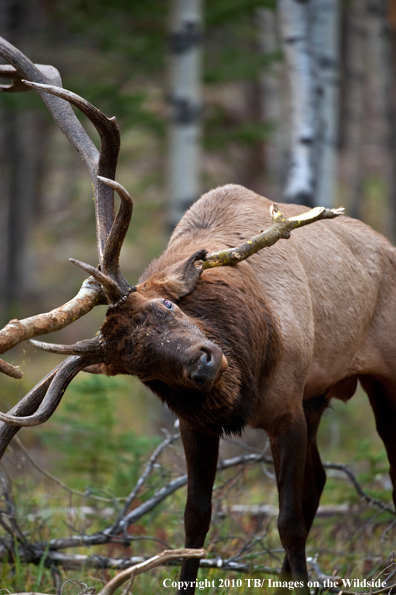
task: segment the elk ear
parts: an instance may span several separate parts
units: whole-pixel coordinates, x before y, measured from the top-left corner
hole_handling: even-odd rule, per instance
[[[196,261],[205,260],[208,251],[204,249],[196,252],[191,256],[173,265],[166,269],[165,279],[163,279],[162,284],[172,297],[176,301],[189,294],[195,289],[200,277],[202,273],[202,269],[195,266]]]

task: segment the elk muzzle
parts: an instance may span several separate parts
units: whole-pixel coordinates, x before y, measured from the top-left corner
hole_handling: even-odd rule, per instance
[[[189,350],[189,361],[185,368],[185,373],[189,381],[198,389],[204,391],[209,391],[213,386],[219,382],[228,365],[227,361],[221,349],[210,341],[206,341]]]

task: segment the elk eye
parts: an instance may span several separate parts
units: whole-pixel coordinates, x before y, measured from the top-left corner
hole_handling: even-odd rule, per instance
[[[170,310],[173,310],[173,303],[170,301],[166,299],[165,299],[163,303],[166,308]]]

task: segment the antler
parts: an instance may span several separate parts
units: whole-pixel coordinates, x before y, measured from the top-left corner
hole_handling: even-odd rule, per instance
[[[51,312],[38,315],[21,321],[13,320],[0,331],[0,353],[4,353],[17,344],[27,339],[61,329],[90,311],[95,305],[117,301],[133,289],[121,274],[119,267],[119,256],[132,214],[132,200],[126,190],[114,180],[120,143],[119,131],[115,118],[108,118],[95,107],[77,95],[63,89],[59,73],[53,66],[35,65],[17,49],[0,37],[0,54],[10,62],[12,66],[6,65],[0,66],[0,74],[12,79],[13,85],[0,85],[0,91],[11,92],[33,88],[41,97],[52,115],[75,149],[80,153],[88,168],[95,189],[95,202],[98,254],[101,271],[87,265],[81,266],[96,279],[86,280],[75,298]],[[99,152],[78,120],[69,103],[78,107],[92,122],[100,135],[101,147]],[[19,379],[23,375],[18,368],[0,360],[0,371]],[[121,206],[116,218],[114,216],[114,188],[121,197]]]
[[[135,289],[126,280],[120,271],[119,262],[120,251],[127,232],[133,210],[132,199],[124,188],[114,180],[120,144],[119,130],[115,118],[108,118],[89,102],[75,94],[62,88],[59,72],[51,66],[34,65],[30,60],[5,40],[0,37],[0,54],[9,61],[12,66],[0,66],[0,74],[13,80],[12,85],[0,85],[0,91],[11,92],[33,88],[43,100],[53,117],[72,145],[81,155],[87,166],[94,186],[96,223],[99,269],[70,259],[94,277],[85,280],[78,294],[71,300],[57,309],[22,320],[11,320],[0,332],[0,353],[5,353],[10,348],[27,339],[59,330],[90,311],[95,305],[107,303],[116,304]],[[58,366],[12,409],[6,414],[0,413],[0,457],[19,427],[38,425],[47,420],[56,409],[68,385],[79,371],[93,364],[104,362],[106,358],[105,349],[100,333],[95,338],[69,346],[55,345],[32,341],[37,348],[71,355]],[[78,120],[70,104],[79,108],[92,122],[99,134],[101,143],[99,152]],[[17,378],[23,376],[18,368],[0,360],[0,371]],[[114,212],[114,189],[119,194],[121,201],[117,217]]]

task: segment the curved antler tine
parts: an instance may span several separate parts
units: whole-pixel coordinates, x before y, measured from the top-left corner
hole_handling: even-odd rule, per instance
[[[121,200],[120,207],[107,240],[104,252],[103,263],[103,270],[119,280],[119,284],[125,284],[129,285],[121,274],[119,266],[119,259],[122,246],[127,233],[133,210],[133,202],[131,197],[127,191],[122,185],[115,181],[98,175],[98,179],[105,184],[116,190]]]
[[[0,413],[0,420],[8,424],[20,427],[30,427],[42,424],[50,418],[56,409],[67,387],[76,375],[87,366],[96,363],[102,362],[102,357],[95,355],[86,355],[84,356],[70,356],[61,364],[51,382],[43,400],[34,414],[22,417]]]
[[[95,127],[99,134],[101,142],[99,162],[97,174],[106,178],[114,179],[120,145],[120,135],[118,126],[115,118],[107,118],[103,113],[90,103],[75,93],[53,85],[39,84],[24,80],[24,83],[31,87],[56,96],[65,100],[72,104],[82,111],[89,119]],[[100,264],[103,265],[103,254],[108,236],[114,221],[114,202],[113,189],[94,180],[96,200],[96,216],[98,240],[98,251]]]
[[[118,283],[107,275],[103,273],[96,268],[86,263],[77,260],[69,257],[69,261],[77,266],[86,272],[91,275],[98,281],[102,284],[112,302],[119,300],[125,293]]]
[[[45,396],[46,392],[57,372],[62,364],[59,364],[45,377],[26,395],[11,409],[7,413],[7,415],[22,416],[32,415],[35,412]],[[19,430],[20,426],[9,425],[0,421],[0,458],[2,457],[8,445],[14,436]]]
[[[34,339],[27,341],[42,351],[67,355],[102,355],[103,359],[105,357],[104,344],[99,332],[97,336],[92,339],[80,341],[74,344],[70,345],[55,344],[33,340]]]

